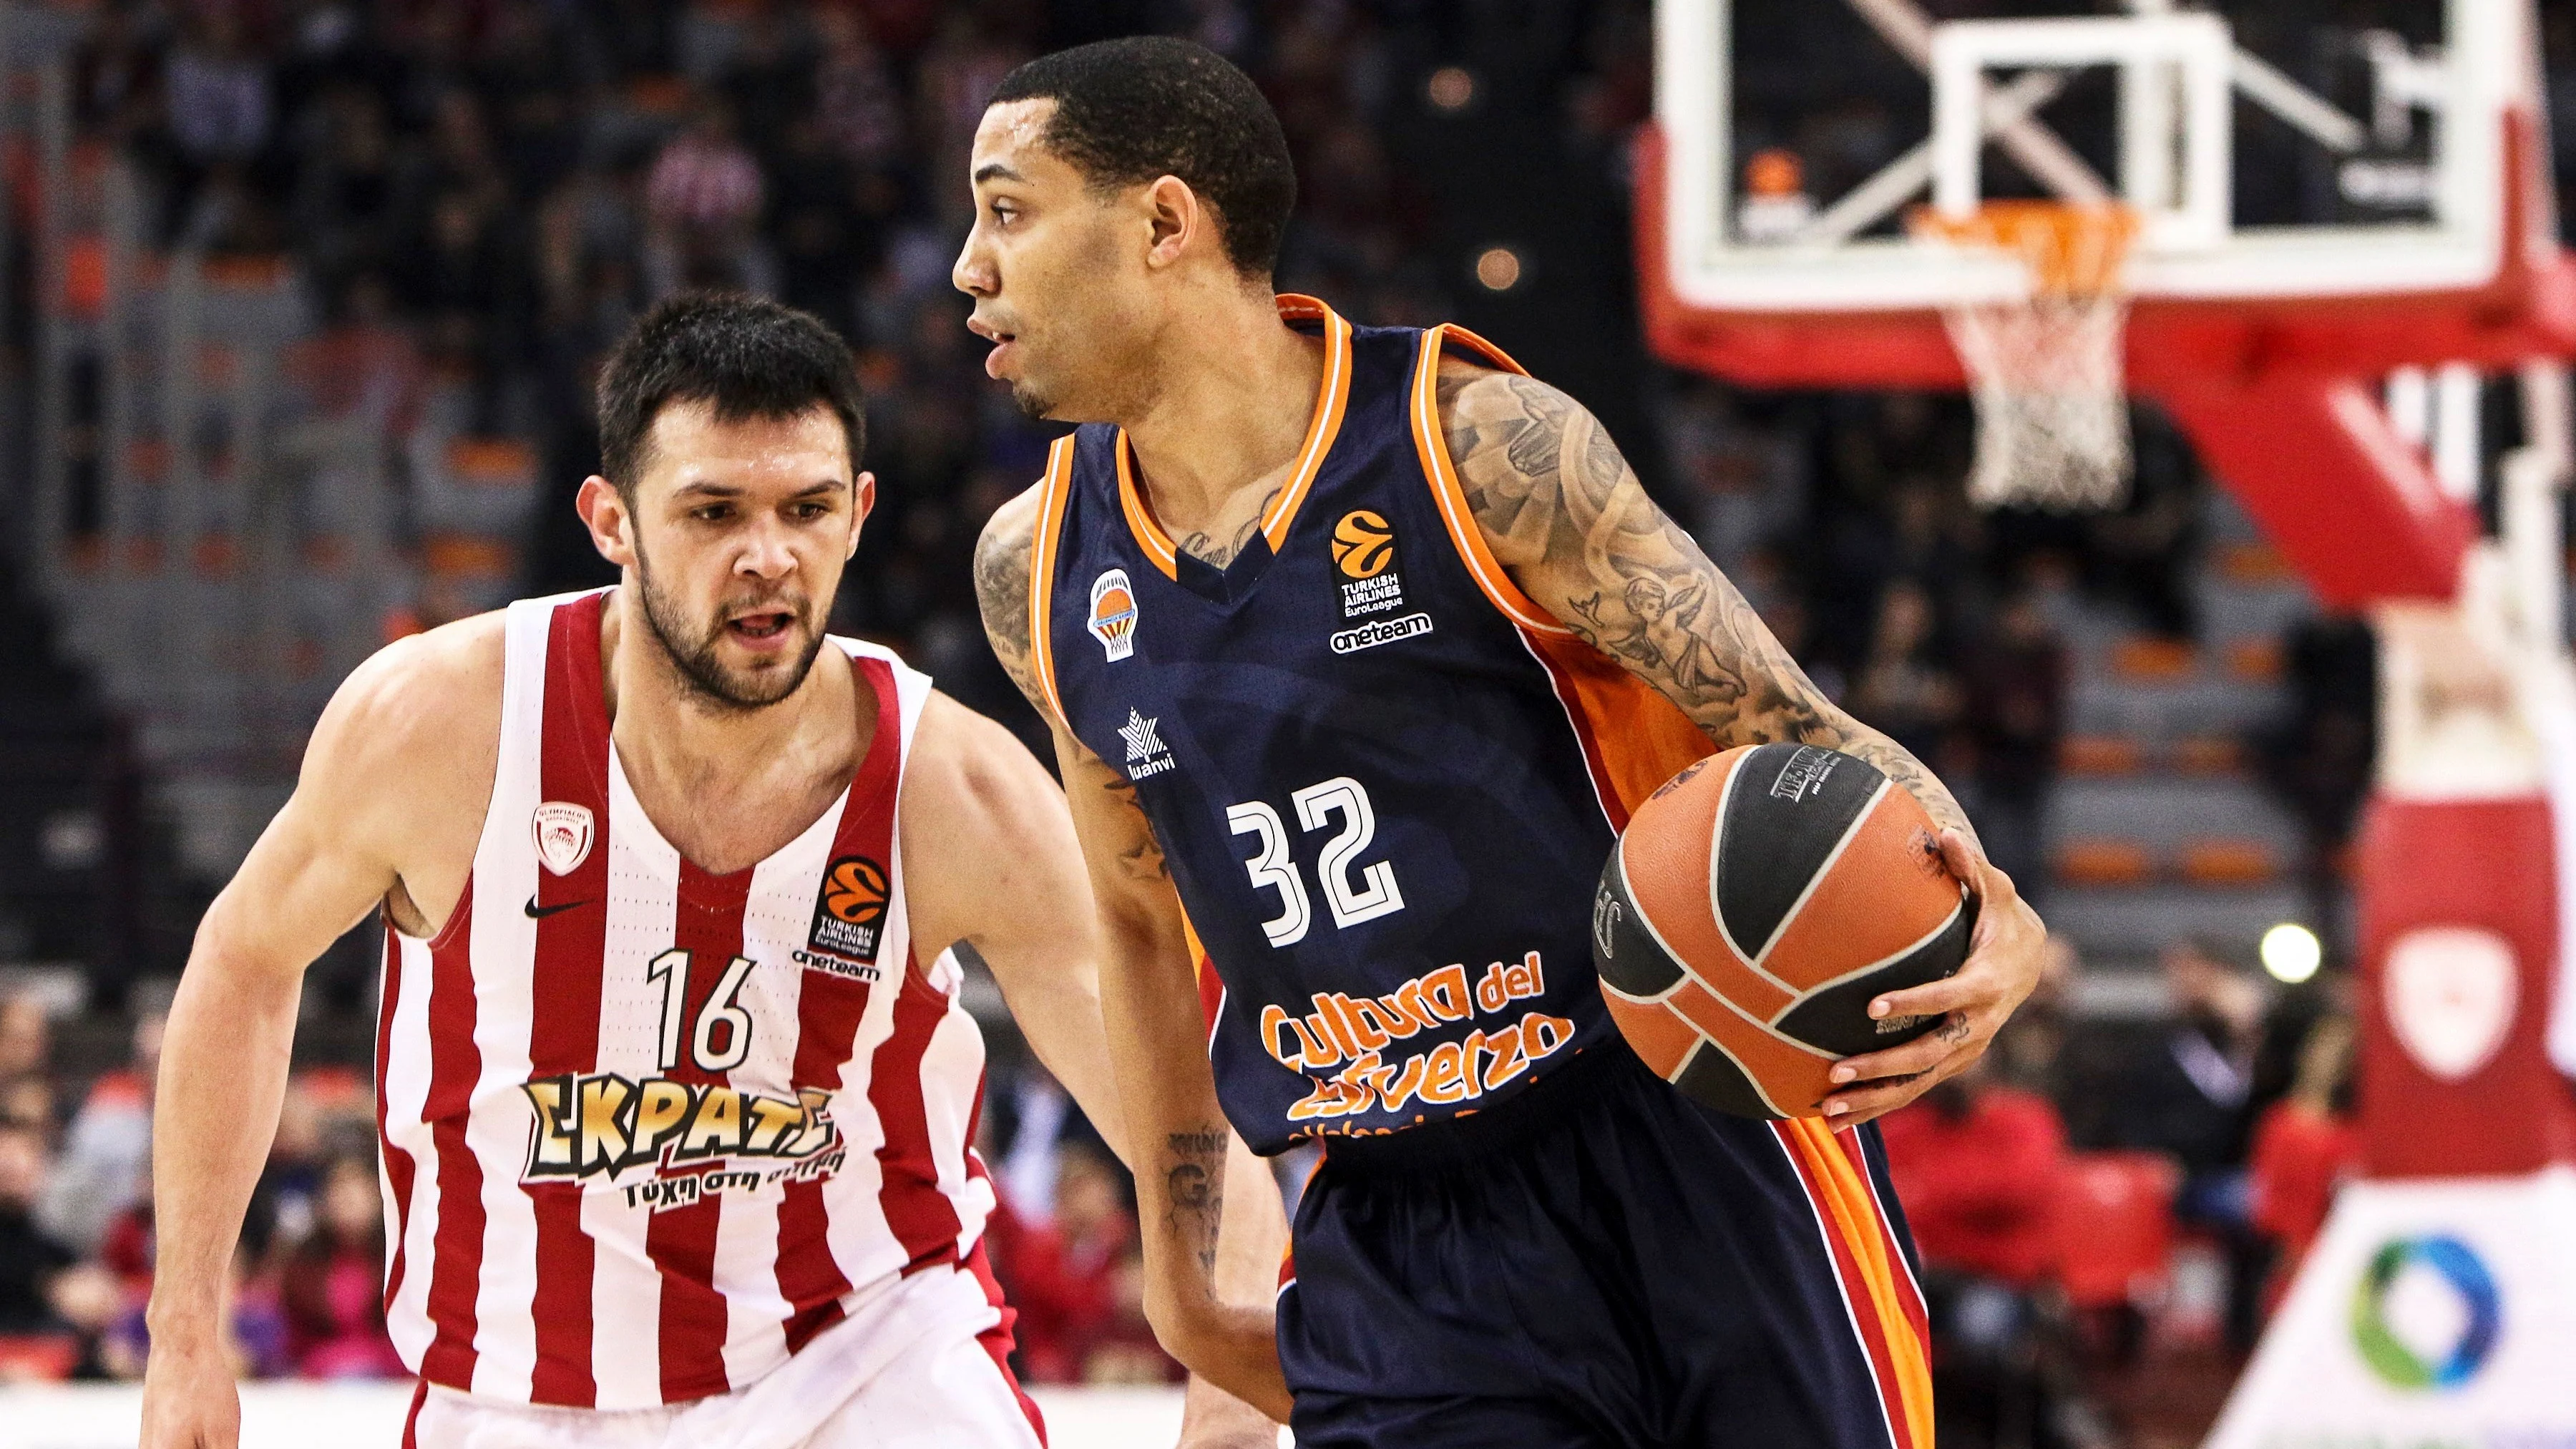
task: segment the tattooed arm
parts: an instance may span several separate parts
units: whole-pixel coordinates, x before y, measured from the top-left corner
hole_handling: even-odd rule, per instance
[[[1836,1081],[1853,1084],[1826,1101],[1827,1114],[1857,1122],[1890,1110],[1971,1064],[2037,981],[2044,930],[2007,877],[1986,863],[1957,800],[1924,765],[1890,738],[1852,718],[1813,685],[1739,592],[1647,495],[1600,423],[1563,392],[1532,379],[1444,358],[1438,381],[1444,435],[1470,506],[1489,547],[1523,592],[1586,643],[1610,656],[1679,706],[1721,748],[1781,740],[1830,747],[1865,759],[1915,796],[1943,831],[1945,857],[1981,901],[1972,954],[1956,976],[1874,1001],[1872,1015],[1947,1014],[1942,1028],[1902,1047],[1848,1060],[1835,1068]]]
[[[977,547],[976,578],[987,634],[1000,661],[1050,725],[1101,928],[1100,997],[1137,1194],[1146,1262],[1147,1315],[1167,1350],[1233,1400],[1191,1388],[1184,1444],[1271,1443],[1290,1407],[1278,1362],[1270,1299],[1286,1228],[1278,1195],[1262,1165],[1237,1142],[1220,1111],[1181,913],[1161,848],[1128,780],[1067,733],[1036,686],[1030,658],[1029,565],[1037,507],[1032,493],[997,511]]]
[[[1525,592],[1585,642],[1616,659],[1671,699],[1721,747],[1790,740],[1829,747],[1866,759],[1917,797],[1938,825],[1976,838],[1956,799],[1918,760],[1884,734],[1853,719],[1815,687],[1736,588],[1647,496],[1599,421],[1562,392],[1537,380],[1444,359],[1438,383],[1446,437],[1473,510],[1495,555]]]

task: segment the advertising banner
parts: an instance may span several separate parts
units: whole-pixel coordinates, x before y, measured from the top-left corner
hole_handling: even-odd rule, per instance
[[[2346,1187],[2205,1449],[2576,1449],[2576,1170],[2553,1168],[2528,1177],[2362,1182]]]

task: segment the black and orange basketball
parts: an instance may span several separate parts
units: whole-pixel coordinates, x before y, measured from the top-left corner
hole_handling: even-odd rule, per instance
[[[1333,534],[1333,556],[1340,573],[1354,579],[1370,578],[1383,571],[1392,560],[1394,541],[1391,526],[1377,512],[1361,509],[1345,514],[1336,525]]]
[[[823,902],[824,908],[837,919],[855,925],[865,925],[875,921],[883,913],[888,897],[883,873],[874,862],[863,857],[851,856],[834,861],[828,873]]]
[[[1949,976],[1967,956],[1975,905],[1941,859],[1936,828],[1916,799],[1860,758],[1812,746],[1772,744],[1737,748],[1698,762],[1659,788],[1635,813],[1606,866],[1596,895],[1593,950],[1611,1017],[1648,1066],[1702,1103],[1738,1115],[1767,1118],[1816,1115],[1831,1089],[1827,1073],[1836,1060],[1909,1041],[1935,1025],[1931,1018],[1871,1020],[1866,1007],[1877,994]]]

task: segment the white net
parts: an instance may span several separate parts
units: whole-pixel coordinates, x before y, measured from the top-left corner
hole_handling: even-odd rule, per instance
[[[1943,309],[1949,333],[1969,379],[1978,419],[1978,443],[1967,492],[1978,507],[2031,507],[2057,512],[2110,509],[2123,503],[2132,469],[2121,350],[2130,297],[2119,278],[2136,217],[2125,207],[2033,202],[1987,203],[1970,219],[1917,215],[1916,234],[1940,244],[2008,253],[2024,265],[2030,284],[2025,294],[2005,300],[1965,302]]]

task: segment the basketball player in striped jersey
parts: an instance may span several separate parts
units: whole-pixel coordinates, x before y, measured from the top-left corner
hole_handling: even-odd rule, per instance
[[[169,1020],[154,1145],[158,1244],[143,1441],[153,1449],[232,1445],[239,1415],[221,1323],[224,1271],[280,1105],[301,970],[354,920],[380,909],[387,928],[376,1068],[387,1238],[386,1324],[419,1378],[405,1445],[1038,1446],[1044,1431],[1008,1371],[1009,1319],[980,1242],[994,1192],[971,1148],[984,1048],[960,1001],[959,947],[987,960],[1038,1054],[1117,1141],[1096,990],[1092,909],[1063,805],[1027,751],[881,648],[824,634],[823,618],[873,498],[848,350],[814,318],[751,299],[690,296],[646,316],[609,359],[600,388],[603,473],[584,482],[577,503],[601,552],[624,571],[615,589],[518,603],[393,645],[351,675],[316,728],[296,791],[206,916]],[[1201,1394],[1200,1441],[1264,1442],[1261,1416]]]
[[[1690,539],[1659,512],[1590,414],[1464,330],[1356,327],[1313,298],[1274,296],[1270,278],[1296,188],[1283,135],[1257,88],[1219,56],[1179,40],[1135,38],[1041,56],[1002,80],[980,124],[969,163],[978,216],[953,271],[999,376],[1030,414],[1083,424],[1055,446],[1045,478],[988,524],[976,561],[988,635],[1054,734],[1108,937],[1101,986],[1143,1201],[1151,1319],[1178,1357],[1322,1446],[1931,1449],[1924,1309],[1871,1120],[1968,1066],[2037,979],[2042,928],[1981,854],[1957,801],[1917,760],[1822,697]],[[1783,740],[1852,752],[1916,795],[1943,830],[1946,862],[1981,902],[1970,958],[1952,978],[1876,999],[1874,1017],[1945,1019],[1920,1040],[1838,1064],[1823,1131],[1715,1114],[1648,1073],[1608,1024],[1589,958],[1593,884],[1629,811],[1678,768],[1723,746]],[[1228,1122],[1259,1153],[1320,1139],[1325,1159],[1302,1197],[1273,1315],[1232,1308],[1209,1282]]]

